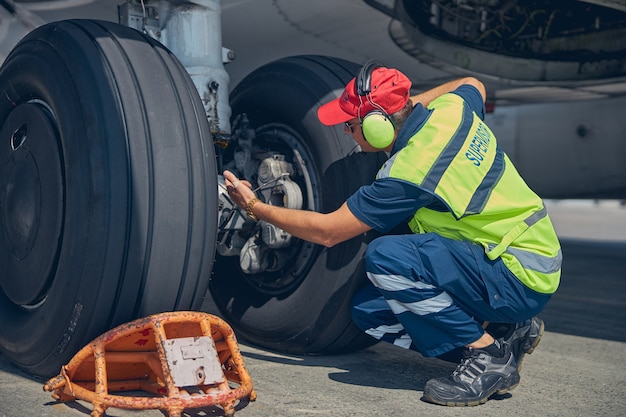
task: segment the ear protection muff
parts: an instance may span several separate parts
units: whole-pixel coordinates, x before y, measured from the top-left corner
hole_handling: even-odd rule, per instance
[[[356,86],[357,94],[362,100],[366,100],[377,109],[362,116],[359,109],[358,117],[361,123],[362,132],[365,139],[371,146],[377,149],[385,149],[393,142],[395,135],[395,128],[389,115],[385,112],[383,108],[372,100],[371,93],[371,78],[373,70],[383,65],[373,61],[368,61],[360,70],[356,78]]]

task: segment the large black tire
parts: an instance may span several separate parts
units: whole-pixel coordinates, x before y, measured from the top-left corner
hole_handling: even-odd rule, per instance
[[[176,58],[160,44],[127,27],[108,22],[75,20],[48,24],[30,33],[15,47],[0,69],[0,222],[0,262],[0,352],[25,370],[40,376],[52,376],[88,341],[116,325],[157,312],[201,307],[213,264],[217,221],[217,184],[214,151],[204,110],[193,83]]]
[[[255,345],[279,351],[300,354],[323,354],[344,352],[371,345],[374,340],[360,331],[351,321],[350,302],[354,292],[366,282],[362,255],[371,236],[363,235],[329,249],[302,242],[286,267],[277,272],[248,275],[242,273],[237,258],[217,256],[210,290],[217,306],[239,335]],[[292,150],[297,150],[304,161],[310,184],[309,190],[296,178],[304,192],[305,209],[327,212],[335,210],[360,186],[373,180],[385,156],[378,154],[351,153],[355,147],[354,141],[345,135],[341,127],[332,128],[321,125],[316,114],[317,108],[323,103],[337,96],[360,66],[342,60],[316,56],[299,56],[282,59],[259,68],[244,79],[231,93],[231,106],[235,117],[245,112],[256,131],[256,144],[263,148],[280,151],[293,161]]]

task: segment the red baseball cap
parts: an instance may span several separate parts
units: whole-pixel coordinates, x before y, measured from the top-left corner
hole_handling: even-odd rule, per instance
[[[371,93],[366,96],[358,96],[355,85],[356,77],[348,83],[340,97],[321,106],[318,110],[318,117],[322,124],[330,126],[342,123],[359,116],[363,116],[374,110],[381,110],[371,102],[381,107],[388,115],[400,110],[405,106],[410,96],[411,81],[400,71],[383,67],[373,69],[371,76]]]

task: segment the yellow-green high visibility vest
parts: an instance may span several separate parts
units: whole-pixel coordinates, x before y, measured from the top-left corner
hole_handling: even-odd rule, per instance
[[[500,257],[504,263],[526,286],[540,293],[552,294],[559,285],[562,255],[559,242],[542,200],[528,187],[504,152],[498,148],[494,135],[484,122],[473,112],[459,95],[445,94],[432,101],[428,107],[431,112],[425,125],[410,138],[406,146],[391,157],[378,172],[377,178],[394,178],[408,181],[437,196],[450,210],[443,212],[421,207],[408,224],[415,233],[434,232],[447,238],[472,241],[483,246],[487,256],[493,260]]]

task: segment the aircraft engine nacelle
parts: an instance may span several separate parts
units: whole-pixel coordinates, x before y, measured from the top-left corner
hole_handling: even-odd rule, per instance
[[[612,78],[626,75],[626,28],[623,23],[626,19],[626,7],[623,2],[550,1],[546,2],[507,1],[449,0],[425,1],[396,0],[393,8],[386,11],[398,20],[390,25],[390,34],[398,46],[421,61],[450,72],[472,72],[515,82],[571,82]],[[385,10],[376,0],[367,1]]]

